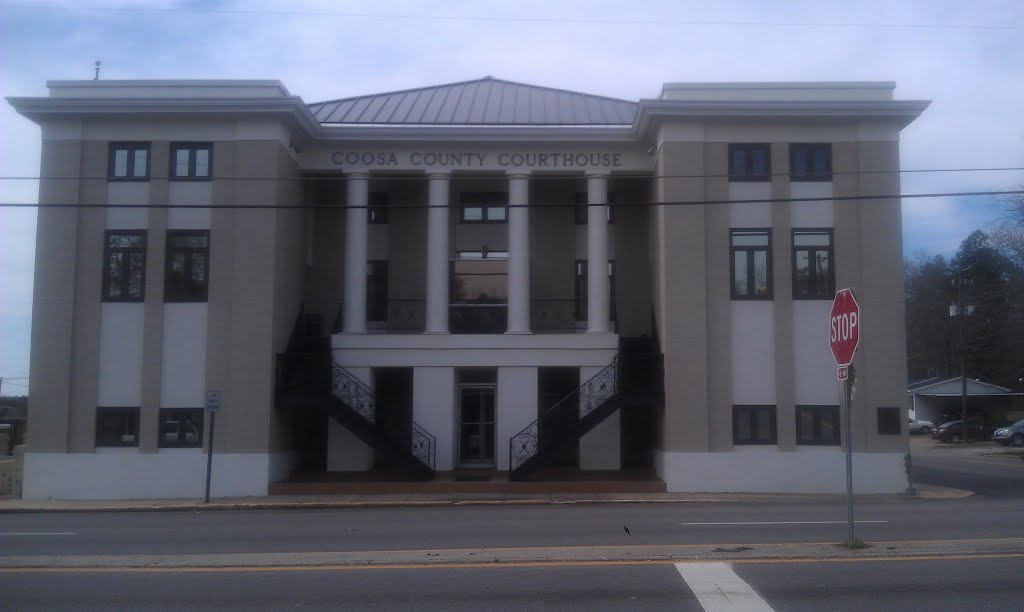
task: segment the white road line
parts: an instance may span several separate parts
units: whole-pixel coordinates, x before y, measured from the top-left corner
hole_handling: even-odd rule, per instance
[[[10,532],[8,533],[0,533],[0,537],[30,536],[67,536],[76,535],[76,532]]]
[[[752,525],[819,525],[846,524],[848,521],[775,521],[731,522],[694,522],[678,523],[678,525],[685,526],[729,526]],[[859,524],[882,523],[888,523],[888,520],[855,520],[854,522]]]
[[[728,564],[720,562],[711,562],[707,563],[676,563],[675,567],[683,578],[702,606],[707,612],[741,610],[745,612],[773,612],[772,608],[744,581],[736,574]]]

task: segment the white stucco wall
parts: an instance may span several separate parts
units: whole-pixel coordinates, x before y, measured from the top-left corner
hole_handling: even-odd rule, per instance
[[[837,494],[845,492],[845,455],[840,447],[799,447],[793,451],[780,451],[773,447],[751,447],[737,447],[734,451],[714,453],[655,452],[655,464],[657,473],[666,483],[669,492],[753,492],[776,493],[830,493]],[[853,478],[854,492],[858,494],[890,494],[905,493],[909,487],[904,453],[853,453]]]
[[[730,352],[732,364],[732,405],[776,405],[774,306],[773,302],[733,300],[730,304],[731,318]]]
[[[616,470],[621,468],[621,411],[616,411],[580,439],[579,448],[579,468],[585,470]],[[604,368],[598,367],[582,367],[580,371],[580,381],[581,385],[600,372]]]
[[[168,303],[164,305],[163,322],[161,374],[161,407],[205,407],[207,320],[207,303]]]
[[[97,402],[98,406],[142,406],[142,367],[144,308],[143,303],[102,303],[101,310]]]
[[[212,200],[212,181],[171,181],[169,185],[169,203],[178,207],[168,209],[168,229],[179,229],[202,230],[211,228],[212,208],[201,206],[210,204]]]
[[[796,405],[837,405],[840,400],[836,377],[836,365],[828,344],[828,328],[831,300],[794,300],[793,305],[795,399]]]
[[[150,186],[149,181],[136,181],[121,182],[113,181],[107,183],[107,199],[110,206],[106,211],[106,229],[120,229],[129,230],[146,229],[148,225],[148,208],[125,207],[125,205],[149,204]]]
[[[456,460],[456,416],[455,369],[450,367],[416,367],[413,371],[413,420],[436,437],[436,470],[443,471],[453,470]]]
[[[498,470],[509,470],[509,441],[511,437],[538,418],[537,404],[538,398],[538,369],[534,367],[499,367],[498,372],[496,407],[496,426],[495,453]]]
[[[771,206],[762,203],[742,202],[742,200],[762,200],[771,198],[771,182],[730,182],[728,186],[730,200],[741,200],[741,202],[734,202],[729,204],[730,221],[730,228],[766,228],[771,227]]]
[[[31,499],[103,500],[107,499],[199,498],[205,494],[206,455],[202,449],[162,449],[156,453],[143,453],[136,449],[104,449],[104,452],[67,454],[59,453],[26,453],[23,498]],[[269,454],[214,454],[211,478],[211,497],[267,495],[269,482],[282,479],[281,473],[291,467],[291,453]]]
[[[833,194],[833,182],[790,182],[790,194],[792,198],[819,198],[819,200],[795,202],[790,202],[791,227],[796,228],[821,228],[834,227]]]

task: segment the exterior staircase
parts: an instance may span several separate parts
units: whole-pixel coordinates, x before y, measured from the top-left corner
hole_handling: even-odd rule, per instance
[[[663,394],[662,371],[662,357],[657,348],[656,339],[644,338],[620,338],[619,353],[611,363],[544,413],[535,421],[512,437],[509,442],[510,462],[509,479],[513,481],[527,480],[568,445],[579,440],[616,411],[646,408],[661,401]],[[576,406],[578,418],[572,428],[556,439],[541,433],[558,419],[567,406]]]
[[[339,423],[370,447],[384,451],[414,480],[433,480],[436,457],[436,438],[413,421],[411,424],[411,434],[408,440],[396,440],[376,425],[377,404],[373,391],[364,383],[332,360],[329,337],[319,337],[319,326],[303,320],[310,315],[300,315],[300,320],[287,351],[277,356],[276,399],[278,408],[294,410],[317,410]],[[308,332],[315,329],[317,334]]]

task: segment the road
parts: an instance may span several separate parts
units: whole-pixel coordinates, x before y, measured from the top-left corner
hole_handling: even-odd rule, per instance
[[[1024,499],[1024,463],[1013,449],[1004,449],[992,443],[971,443],[965,447],[935,442],[923,436],[914,436],[911,442],[914,483],[939,485],[973,491],[977,496],[994,499]]]
[[[200,608],[237,609],[606,609],[701,610],[731,603],[738,609],[811,610],[1020,610],[1024,605],[1024,539],[1024,513],[1018,495],[1024,471],[1004,459],[959,456],[934,449],[915,454],[915,481],[930,479],[939,485],[972,484],[979,494],[950,500],[874,499],[857,502],[857,535],[873,544],[870,558],[845,558],[833,544],[846,536],[844,500],[759,503],[721,502],[650,504],[553,505],[190,512],[0,514],[0,609]],[[755,554],[771,547],[818,551],[814,557]],[[999,553],[983,550],[1000,542],[1005,548]],[[927,553],[929,546],[945,547],[941,553]],[[905,553],[913,545],[926,552]]]

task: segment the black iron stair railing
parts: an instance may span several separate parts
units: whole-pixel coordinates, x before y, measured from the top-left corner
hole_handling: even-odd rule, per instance
[[[619,391],[620,361],[617,356],[611,363],[585,382],[578,388],[543,413],[539,418],[511,437],[509,442],[510,480],[524,480],[531,472],[542,466],[545,456],[556,451],[570,441],[581,437],[623,405],[625,398]],[[547,438],[546,431],[564,418],[564,413],[575,408],[578,418],[571,432],[563,432],[563,436]]]

